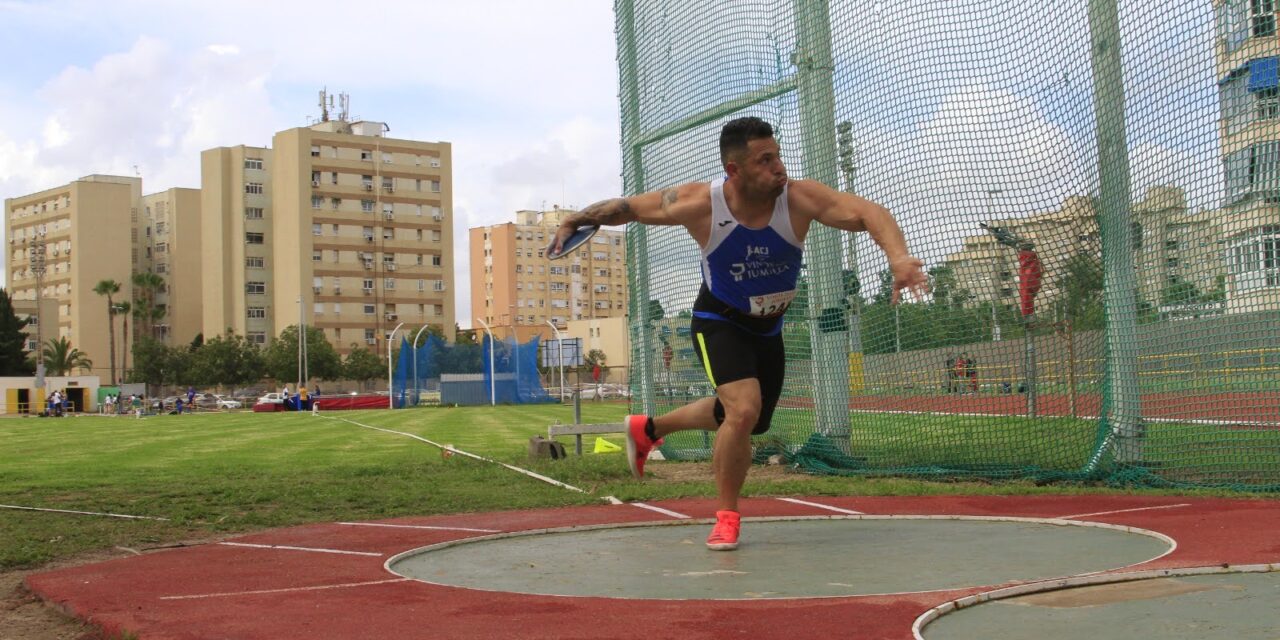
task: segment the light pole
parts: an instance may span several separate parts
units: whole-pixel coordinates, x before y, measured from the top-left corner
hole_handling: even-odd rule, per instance
[[[35,296],[37,321],[36,326],[36,373],[35,384],[37,389],[43,390],[45,386],[45,367],[43,359],[42,326],[46,319],[42,313],[43,276],[46,272],[46,258],[45,231],[40,227],[27,247],[30,269],[36,276]]]
[[[415,335],[413,342],[413,349],[412,353],[413,357],[413,363],[412,367],[414,378],[414,384],[415,394],[414,398],[416,407],[420,398],[420,388],[417,367],[417,347],[418,339],[423,331],[424,331],[431,325],[424,325]]]
[[[494,337],[491,329],[487,323],[481,318],[476,318],[484,328],[488,336],[489,344],[489,364],[491,388],[491,406],[496,406],[496,373],[494,363]]]
[[[389,408],[394,409],[393,376],[391,348],[396,334],[405,323],[401,322],[394,329],[387,341],[388,363],[388,386]]]
[[[561,402],[563,402],[564,386],[565,386],[563,341],[560,332],[553,322],[548,319],[547,323],[552,329],[556,338],[558,355],[557,359],[559,364],[560,376],[559,395]]]
[[[1000,341],[1001,335],[996,309],[999,299],[1000,287],[999,278],[1000,262],[998,253],[993,252],[992,263],[992,300],[991,305],[992,327],[992,342]],[[987,199],[988,219],[994,220],[994,196],[1004,193],[1002,189],[986,189]]]

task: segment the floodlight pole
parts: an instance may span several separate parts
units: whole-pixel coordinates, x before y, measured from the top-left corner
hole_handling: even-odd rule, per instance
[[[489,342],[489,361],[491,388],[491,406],[496,406],[496,373],[494,361],[494,337],[491,329],[487,323],[481,318],[475,318],[484,328],[488,336]]]
[[[415,335],[413,342],[413,363],[412,368],[414,377],[415,401],[415,406],[417,406],[420,395],[420,389],[417,368],[417,362],[418,358],[416,352],[418,339],[423,331],[427,329],[430,325],[424,325]]]
[[[547,322],[552,329],[556,337],[558,353],[558,358],[560,373],[560,385],[559,394],[561,402],[563,402],[565,381],[564,366],[563,340],[560,332],[553,322],[549,320]]]
[[[388,386],[389,408],[394,410],[393,375],[391,349],[396,334],[405,323],[401,321],[395,328],[388,339],[388,345],[387,349],[388,355]]]

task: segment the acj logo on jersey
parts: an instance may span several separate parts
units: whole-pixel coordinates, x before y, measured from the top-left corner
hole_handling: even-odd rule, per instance
[[[751,279],[775,276],[791,269],[789,264],[775,264],[768,262],[770,254],[770,248],[766,246],[746,245],[746,258],[744,262],[730,264],[730,272],[735,282],[740,282],[744,279]]]

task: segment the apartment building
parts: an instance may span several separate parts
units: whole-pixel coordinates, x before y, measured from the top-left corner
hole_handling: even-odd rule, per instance
[[[549,322],[564,330],[570,321],[626,315],[627,287],[625,247],[625,231],[602,228],[591,240],[572,255],[553,261],[545,258],[545,248],[563,218],[577,211],[557,206],[548,211],[518,210],[515,222],[469,229],[472,313],[503,335],[500,326],[526,340],[533,335],[550,336]]]
[[[131,276],[139,257],[139,214],[141,199],[141,178],[104,175],[90,175],[60,186],[4,201],[8,258],[6,262],[6,287],[18,310],[24,310],[31,320],[29,349],[37,348],[34,338],[37,324],[43,341],[63,337],[93,361],[92,374],[109,381],[111,356],[107,299],[93,292],[99,281],[110,279],[120,283],[120,291],[112,296],[112,303],[132,300]],[[118,326],[116,357],[118,376],[125,348]]]
[[[407,327],[438,326],[452,340],[454,332],[452,225],[452,167],[450,143],[387,138],[385,123],[368,121],[349,122],[343,117],[276,133],[270,148],[244,146],[209,149],[202,154],[204,333],[209,336],[230,329],[261,345],[301,319],[321,330],[342,355],[358,347],[381,353],[392,330],[402,323]]]
[[[1214,49],[1220,102],[1219,132],[1225,171],[1225,200],[1220,218],[1224,236],[1228,313],[1280,309],[1280,67],[1280,42],[1277,38],[1276,7],[1273,1],[1245,0],[1214,0],[1218,31]]]
[[[165,191],[143,196],[140,223],[140,244],[134,273],[150,272],[159,277],[160,284],[152,291],[136,291],[136,298],[152,297],[151,303],[156,311],[155,318],[134,318],[135,335],[148,335],[171,345],[189,344],[202,332],[203,306],[201,243],[201,193],[199,189],[173,188]]]
[[[1177,282],[1190,282],[1202,293],[1214,292],[1224,271],[1221,256],[1220,226],[1215,219],[1215,212],[1189,212],[1183,190],[1173,187],[1156,185],[1131,207],[1134,235],[1139,299],[1158,306],[1165,288]],[[1061,276],[1067,271],[1066,265],[1074,256],[1082,254],[1101,257],[1101,243],[1094,200],[1085,196],[1072,196],[1065,199],[1059,209],[1016,218],[993,220],[987,223],[1010,230],[1034,243],[1045,274],[1037,301],[1042,308],[1060,298]],[[1018,298],[1018,263],[1015,251],[998,243],[991,234],[975,229],[975,233],[964,238],[962,250],[948,255],[945,262],[954,272],[957,287],[971,295],[971,303],[994,302],[999,305],[1016,305]]]

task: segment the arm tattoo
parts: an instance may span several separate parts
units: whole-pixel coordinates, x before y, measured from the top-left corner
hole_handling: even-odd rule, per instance
[[[665,213],[669,213],[669,207],[677,201],[678,197],[678,190],[673,187],[662,190],[662,208]]]
[[[609,200],[601,201],[588,206],[574,216],[576,222],[583,224],[611,226],[626,223],[635,219],[630,206],[625,198],[616,198]]]

